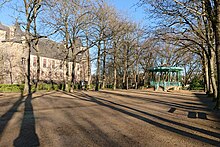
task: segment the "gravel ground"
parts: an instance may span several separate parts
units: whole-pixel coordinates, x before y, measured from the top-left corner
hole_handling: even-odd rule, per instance
[[[75,91],[71,93],[59,92],[39,92],[27,97],[22,97],[18,94],[14,94],[10,93],[6,94],[0,93],[0,147],[6,147],[15,146],[19,147],[30,146],[56,147],[85,146],[120,146],[124,147],[143,146],[157,147],[162,146],[181,146],[220,146],[220,111],[212,111],[213,104],[210,99],[201,93],[157,92],[142,90],[118,90],[114,91],[108,90],[103,90],[98,92],[90,91]]]

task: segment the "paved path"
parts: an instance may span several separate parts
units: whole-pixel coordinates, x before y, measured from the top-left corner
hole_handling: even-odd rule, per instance
[[[96,92],[89,91],[77,91],[72,93],[56,92],[40,92],[28,97],[20,97],[19,94],[4,94],[0,95],[0,147],[21,146],[43,146],[47,147],[76,146],[122,146],[126,147],[133,146],[170,146],[199,146],[220,146],[220,119],[219,112],[214,112],[210,109],[212,105],[210,98],[200,94],[185,94],[130,90],[128,91],[123,90],[111,91],[105,91]]]

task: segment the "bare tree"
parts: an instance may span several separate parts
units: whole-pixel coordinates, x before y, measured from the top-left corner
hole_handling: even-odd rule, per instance
[[[111,17],[115,14],[115,12],[113,8],[109,6],[108,6],[106,2],[101,1],[97,3],[97,8],[95,13],[96,17],[95,26],[96,37],[97,57],[97,62],[96,79],[96,85],[95,90],[98,91],[100,87],[100,75],[101,57],[101,53],[104,49],[104,59],[106,55],[106,42],[107,40],[110,36],[109,25]],[[104,60],[103,77],[104,81],[103,86],[105,86],[105,58]]]
[[[201,58],[203,59],[207,59],[208,63],[208,70],[209,70],[208,74],[210,75],[210,79],[212,86],[214,95],[217,99],[217,105],[219,105],[219,85],[217,88],[216,84],[215,76],[215,72],[214,68],[217,67],[217,74],[219,75],[219,40],[219,29],[218,31],[219,25],[219,4],[220,2],[217,0],[192,1],[188,1],[168,0],[164,1],[156,0],[148,0],[146,1],[142,1],[141,4],[149,4],[153,7],[152,11],[159,19],[164,20],[166,19],[164,26],[167,26],[174,34],[178,34],[178,38],[181,40],[187,41],[195,44],[199,46],[201,50],[198,54],[203,55],[200,53],[204,52],[206,57]],[[218,77],[217,83],[219,83],[219,76]],[[216,64],[213,63],[216,59]]]
[[[36,18],[38,13],[40,10],[42,4],[42,0],[38,0],[34,1],[23,0],[25,11],[25,17],[26,19],[24,29],[25,27],[25,45],[27,52],[27,56],[26,54],[27,59],[27,63],[26,70],[27,70],[26,74],[25,87],[24,92],[30,94],[31,92],[31,85],[30,72],[31,74],[30,67],[30,61],[31,45],[33,41],[34,40],[39,37],[35,36],[33,36],[31,30],[32,24]]]
[[[66,55],[65,59],[66,65],[65,71],[66,70],[66,77],[64,82],[65,84],[65,90],[69,92],[72,86],[72,89],[75,83],[75,73],[76,69],[75,68],[76,62],[81,62],[81,58],[79,56],[88,51],[92,46],[91,40],[90,42],[88,36],[88,34],[86,30],[87,27],[91,21],[92,17],[90,17],[91,15],[89,11],[92,10],[93,5],[88,0],[78,1],[63,1],[51,0],[48,4],[49,9],[48,10],[48,16],[47,20],[44,20],[45,24],[50,27],[52,32],[56,32],[59,36],[61,38],[64,40],[63,42],[66,49]],[[85,48],[82,47],[84,42],[85,45],[86,43],[85,39],[88,39],[87,44]],[[71,62],[71,67],[69,66],[69,62]]]
[[[12,1],[10,0],[2,0],[0,3],[0,7],[1,9],[4,5],[5,4],[8,2]]]

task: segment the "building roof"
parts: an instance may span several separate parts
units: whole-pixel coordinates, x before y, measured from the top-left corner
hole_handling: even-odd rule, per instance
[[[70,60],[72,55],[72,52],[70,48],[69,51],[67,51],[64,46],[64,44],[56,42],[46,38],[41,38],[39,41],[38,47],[39,51],[40,55],[39,53],[40,56],[50,58],[62,60],[66,58],[67,54],[68,54],[68,56],[67,60]],[[37,55],[36,51],[33,47],[31,50],[31,54],[33,55]],[[81,48],[78,46],[81,44],[77,44],[77,46],[75,47],[77,47],[75,52],[78,52]],[[68,53],[69,52],[69,55]]]
[[[9,31],[9,27],[8,27],[4,25],[0,22],[0,30]]]
[[[22,31],[18,22],[17,22],[12,26],[9,27],[4,25],[0,22],[0,30],[6,31],[5,41],[4,39],[4,41],[19,42],[21,42],[22,38],[23,35],[24,37],[24,32]],[[10,33],[13,32],[13,34]]]
[[[63,43],[59,43],[54,41],[47,38],[40,38],[39,41],[38,45],[39,53],[40,56],[50,58],[62,60],[66,58],[68,52],[69,52],[68,56],[68,60],[70,60],[72,55],[71,50],[67,51],[64,46]],[[20,25],[17,21],[14,26],[9,27],[4,25],[0,23],[0,30],[2,30],[6,31],[6,40],[3,41],[5,41],[22,43],[22,36],[23,38],[25,34],[20,27]],[[76,50],[73,52],[77,53],[79,51],[80,51],[82,44],[80,38],[76,38],[76,43],[75,41],[76,46]],[[33,55],[37,55],[36,50],[33,48],[31,48],[31,54]],[[10,32],[10,31],[14,32],[11,34],[12,35],[14,36],[10,36]],[[12,29],[14,30],[11,30]]]
[[[13,27],[14,27],[14,40],[18,41],[21,40],[22,36],[23,36],[26,34],[21,30],[20,25],[17,21]]]
[[[154,67],[148,68],[148,71],[155,72],[179,72],[185,70],[181,67],[174,67],[170,66],[168,67],[160,66],[158,67]]]
[[[6,39],[9,37],[10,32],[10,28],[9,27],[4,25],[0,22],[0,30],[5,31],[6,31],[6,37],[5,35]]]
[[[50,58],[59,59],[61,60],[65,58],[67,54],[65,51],[65,49],[63,45],[64,44],[58,43],[57,42],[47,39],[40,39],[39,42],[38,47],[39,51],[39,55],[45,57]],[[31,54],[33,55],[37,55],[36,51],[33,47],[31,50]]]

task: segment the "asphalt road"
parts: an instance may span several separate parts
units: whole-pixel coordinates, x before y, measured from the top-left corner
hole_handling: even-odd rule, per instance
[[[213,104],[209,98],[202,94],[182,93],[170,93],[135,90],[124,91],[126,90],[109,91],[105,90],[100,92],[88,91],[77,91],[70,93],[58,92],[54,91],[50,92],[39,92],[29,96],[22,97],[18,94],[0,94],[0,147],[21,146],[21,147],[38,146],[48,147],[95,146],[102,146],[106,147],[113,146],[120,146],[124,147],[143,146],[157,147],[162,146],[199,146],[220,146],[220,111],[212,111]]]

